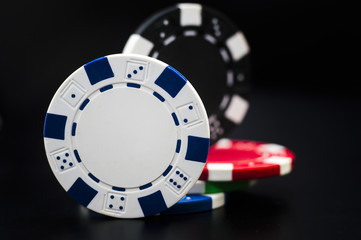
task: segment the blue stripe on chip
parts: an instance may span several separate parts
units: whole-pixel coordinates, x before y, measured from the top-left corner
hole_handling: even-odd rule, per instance
[[[167,206],[165,202],[162,194],[160,190],[157,191],[147,196],[146,196],[138,198],[138,201],[140,205],[143,212],[144,216],[150,216],[163,211],[167,209]]]
[[[71,196],[81,204],[85,206],[88,206],[89,204],[96,195],[97,195],[98,191],[97,191],[91,187],[80,178],[78,178],[70,188],[67,192]]]
[[[168,214],[169,214],[191,213],[205,211],[212,209],[212,198],[208,196],[202,195],[193,195],[195,196],[189,195],[191,196],[186,196],[179,201],[179,202],[168,209],[163,213]]]
[[[188,141],[187,152],[185,158],[187,160],[200,162],[205,163],[207,159],[209,148],[210,140],[209,138],[205,138],[193,136],[188,136]]]
[[[171,170],[173,167],[172,165],[169,165],[165,171],[164,171],[162,175],[165,177]]]
[[[106,86],[105,86],[99,89],[101,91],[99,92],[104,92],[113,88],[113,85],[111,84]]]
[[[143,190],[152,186],[152,183],[149,183],[144,185],[139,187],[140,190]]]
[[[88,63],[84,65],[84,68],[86,72],[91,85],[93,85],[97,83],[106,79],[114,77],[114,74],[107,58],[108,57],[102,57]]]
[[[179,93],[186,83],[187,79],[176,70],[170,66],[167,66],[160,75],[155,82],[155,84],[159,86],[167,92],[170,96],[174,98]]]
[[[87,99],[86,98],[80,106],[79,109],[82,111],[90,101],[88,98]]]
[[[112,189],[116,191],[119,191],[124,192],[125,190],[125,188],[113,186]]]
[[[154,96],[158,98],[161,102],[164,102],[165,100],[160,94],[154,91],[153,94]]]
[[[76,135],[76,131],[77,123],[75,122],[73,122],[72,126],[71,135],[74,136]]]
[[[127,87],[138,88],[142,87],[139,85],[141,84],[132,83],[127,83]]]
[[[179,138],[177,141],[176,149],[176,153],[179,153],[180,151],[181,144],[181,140]]]
[[[89,173],[88,172],[88,176],[94,181],[98,183],[99,183],[99,179],[94,176],[93,174]]]
[[[77,150],[75,148],[74,153],[74,154],[76,158],[79,163],[81,162],[81,159]]]
[[[177,117],[175,113],[174,112],[171,114],[175,124],[177,127],[179,124],[179,122]]]
[[[67,116],[49,113],[47,113],[46,116],[44,127],[44,137],[49,138],[64,140],[65,138],[65,130],[67,118]]]

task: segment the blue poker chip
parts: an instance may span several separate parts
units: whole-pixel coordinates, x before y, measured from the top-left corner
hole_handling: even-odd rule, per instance
[[[168,215],[172,214],[182,214],[195,213],[207,211],[214,209],[219,208],[225,205],[226,201],[226,197],[227,197],[225,193],[216,193],[212,194],[189,195],[187,195],[177,203],[170,208],[160,214]]]
[[[154,215],[167,209],[179,201],[193,186],[204,168],[209,148],[209,129],[208,118],[202,102],[196,91],[184,76],[170,66],[156,59],[140,55],[130,54],[116,54],[97,59],[84,65],[68,77],[60,87],[52,99],[45,118],[44,133],[45,149],[50,166],[58,181],[71,197],[88,208],[99,213],[120,218],[135,218]]]
[[[166,62],[183,73],[197,90],[206,108],[209,117],[211,145],[227,134],[235,127],[242,122],[249,108],[250,82],[250,49],[245,36],[238,28],[234,22],[218,10],[201,4],[191,3],[181,3],[161,10],[155,13],[143,22],[129,38],[122,53],[135,53],[153,57]]]

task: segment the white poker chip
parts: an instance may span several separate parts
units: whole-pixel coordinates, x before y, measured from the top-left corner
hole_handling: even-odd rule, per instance
[[[169,208],[185,196],[198,179],[205,165],[209,147],[209,123],[203,103],[192,85],[178,72],[167,64],[149,57],[133,54],[116,54],[97,59],[81,67],[68,77],[60,87],[53,98],[47,111],[44,129],[44,140],[47,157],[52,170],[62,187],[77,201],[88,208],[99,213],[120,218],[135,218],[153,215]]]

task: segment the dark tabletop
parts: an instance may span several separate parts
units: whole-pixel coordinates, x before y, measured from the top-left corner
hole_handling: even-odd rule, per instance
[[[43,144],[42,131],[45,113],[51,98],[62,81],[78,67],[95,58],[121,51],[128,37],[141,22],[152,13],[174,3],[170,1],[159,3],[145,2],[141,4],[135,1],[123,5],[104,2],[92,3],[88,1],[54,3],[47,1],[34,3],[30,1],[7,3],[0,8],[0,20],[2,28],[1,46],[0,113],[2,124],[0,132],[0,178],[1,182],[0,215],[0,239],[34,238],[45,239],[105,239],[109,238],[128,239],[297,239],[360,239],[361,194],[359,186],[361,179],[360,137],[361,133],[361,94],[355,83],[360,80],[357,73],[357,62],[352,59],[359,54],[354,50],[359,37],[355,8],[344,3],[313,1],[303,1],[281,2],[273,1],[206,1],[209,5],[217,8],[233,19],[246,35],[252,49],[253,73],[252,80],[253,86],[249,111],[243,123],[228,136],[232,138],[278,143],[289,147],[296,155],[295,168],[289,175],[261,180],[252,188],[232,193],[226,206],[216,210],[202,213],[171,216],[157,216],[133,220],[115,219],[99,215],[80,207],[78,203],[65,193],[53,175],[47,161]]]

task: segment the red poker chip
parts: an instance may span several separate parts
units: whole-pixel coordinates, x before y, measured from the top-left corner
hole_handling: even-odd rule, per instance
[[[239,140],[222,139],[210,148],[207,161],[204,169],[199,179],[209,181],[226,181],[247,180],[271,177],[283,175],[290,173],[293,168],[295,155],[290,150],[285,147],[278,144]]]

